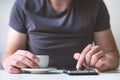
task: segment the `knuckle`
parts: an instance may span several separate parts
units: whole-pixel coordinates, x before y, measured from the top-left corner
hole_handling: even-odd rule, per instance
[[[26,55],[28,52],[29,51],[24,51],[23,50],[22,55]]]
[[[36,65],[32,62],[30,62],[29,66],[34,67]]]
[[[22,53],[24,51],[20,50],[18,50],[13,54],[17,55]]]
[[[16,53],[19,53],[23,50],[17,50]]]
[[[100,69],[102,65],[97,65],[97,67],[96,65],[97,69]]]
[[[86,54],[86,57],[89,58],[92,56],[90,54]]]
[[[22,50],[18,50],[15,52],[20,52]]]
[[[35,59],[35,55],[31,55],[31,59],[34,60]]]
[[[20,61],[25,61],[26,58],[23,56],[21,58],[20,56]]]
[[[97,55],[94,55],[93,54],[92,59],[97,60],[98,58],[98,56]]]
[[[30,52],[28,51],[27,51],[22,52],[26,55]]]
[[[92,49],[92,50],[97,52],[98,50],[99,52],[100,48],[99,46],[94,46]]]
[[[7,70],[8,72],[12,72],[13,71],[13,67],[11,66],[9,66]]]
[[[18,50],[14,53],[19,54],[26,55],[28,52],[29,51],[23,50]]]
[[[102,64],[103,62],[103,60],[101,59],[99,59],[99,63]]]
[[[96,66],[97,68],[101,68],[102,64],[103,66],[103,60],[102,62],[101,58]]]
[[[101,47],[97,45],[96,44],[95,48],[98,49]]]
[[[96,64],[95,67],[98,68],[99,68],[100,65]]]
[[[15,65],[19,65],[20,64],[18,60],[15,60],[13,64]]]
[[[25,54],[29,53],[29,51],[24,51]]]
[[[24,51],[24,53],[23,54],[30,57],[34,57],[33,54],[32,54],[28,51]]]
[[[34,58],[35,58],[35,55],[31,54],[31,57]]]

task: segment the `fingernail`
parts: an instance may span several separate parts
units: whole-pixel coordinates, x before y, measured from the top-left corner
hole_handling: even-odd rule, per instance
[[[79,64],[78,66],[77,64],[76,69],[79,70],[81,66]]]

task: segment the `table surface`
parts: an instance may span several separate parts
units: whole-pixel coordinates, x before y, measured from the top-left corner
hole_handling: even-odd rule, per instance
[[[99,73],[99,75],[86,75],[72,76],[62,73],[62,70],[57,70],[51,73],[45,74],[32,74],[28,73],[14,74],[7,73],[3,70],[0,70],[0,80],[120,80],[120,66],[117,70],[107,71],[108,72]]]

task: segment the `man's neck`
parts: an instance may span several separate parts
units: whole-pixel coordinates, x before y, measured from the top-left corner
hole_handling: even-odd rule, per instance
[[[56,11],[62,12],[66,10],[69,6],[71,2],[71,0],[49,0],[50,3],[53,9]]]

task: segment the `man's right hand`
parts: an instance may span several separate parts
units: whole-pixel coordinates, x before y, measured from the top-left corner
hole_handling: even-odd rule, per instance
[[[39,62],[39,59],[33,54],[28,51],[23,50],[19,50],[17,51],[12,55],[6,58],[3,62],[3,67],[7,73],[8,72],[11,73],[16,74],[21,72],[21,68],[28,68],[26,67],[33,68],[37,68],[38,67],[37,63]]]

